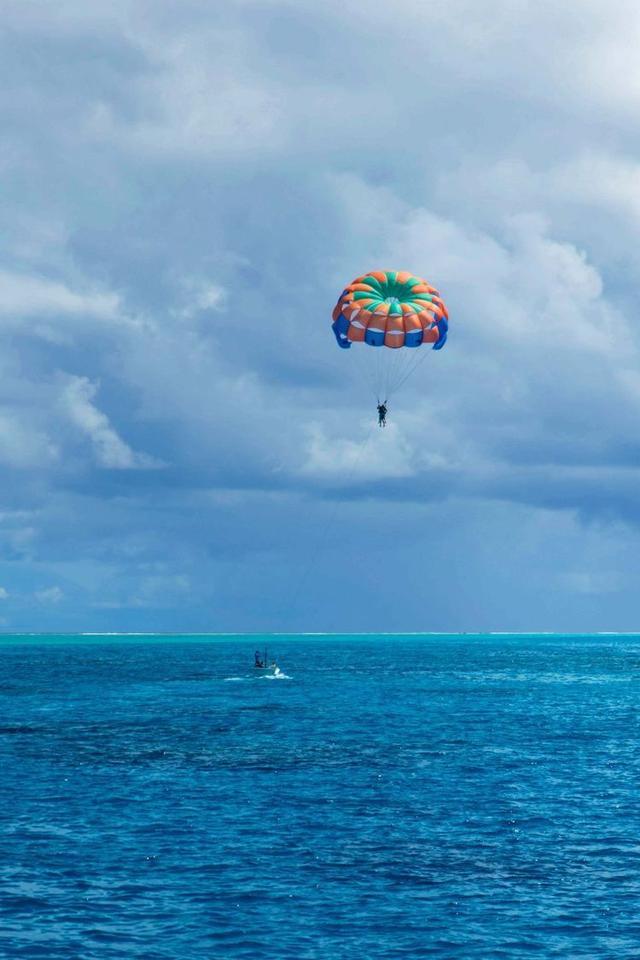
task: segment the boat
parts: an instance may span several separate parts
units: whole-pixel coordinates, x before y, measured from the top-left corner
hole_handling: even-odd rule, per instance
[[[262,676],[278,677],[283,675],[275,660],[269,660],[267,648],[265,648],[264,652],[256,651],[254,657],[254,669],[260,672]]]

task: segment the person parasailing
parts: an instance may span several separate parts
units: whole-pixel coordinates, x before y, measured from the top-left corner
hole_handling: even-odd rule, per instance
[[[345,352],[351,349],[351,356],[364,363],[363,372],[377,398],[378,423],[381,428],[386,425],[387,402],[415,370],[425,355],[425,347],[439,352],[446,343],[448,331],[448,312],[438,290],[425,280],[406,271],[382,271],[374,270],[355,279],[344,288],[332,313],[332,330],[338,345]]]

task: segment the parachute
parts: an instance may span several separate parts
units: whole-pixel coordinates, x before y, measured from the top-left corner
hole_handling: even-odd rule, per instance
[[[343,349],[350,349],[354,343],[366,362],[366,375],[379,403],[384,402],[405,382],[424,357],[424,352],[413,350],[430,343],[434,350],[440,350],[447,340],[448,324],[448,311],[437,290],[426,281],[405,271],[373,271],[357,278],[344,289],[333,311],[332,328],[338,345]],[[387,348],[369,352],[365,347]]]

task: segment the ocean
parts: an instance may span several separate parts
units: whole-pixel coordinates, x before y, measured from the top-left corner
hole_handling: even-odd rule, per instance
[[[0,957],[34,960],[268,958],[275,960],[397,958],[638,958],[640,952],[640,636],[477,635],[333,636],[118,637],[0,637]],[[253,652],[267,645],[285,676],[273,679],[253,670]]]

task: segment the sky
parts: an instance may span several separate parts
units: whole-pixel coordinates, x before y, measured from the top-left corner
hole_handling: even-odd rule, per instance
[[[403,0],[377,5],[365,0],[94,0],[4,0],[0,50],[0,631],[632,631],[640,628],[640,338],[637,289],[640,282],[640,10],[634,2],[582,0],[578,7],[540,0]],[[346,282],[372,269],[407,269],[437,285],[450,310],[450,337],[444,351],[431,352],[390,404],[388,429],[375,429],[375,403],[357,371],[356,349],[339,351],[330,330],[331,310]]]

